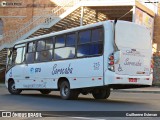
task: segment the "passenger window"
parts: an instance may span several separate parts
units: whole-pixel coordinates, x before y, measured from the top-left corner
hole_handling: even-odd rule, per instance
[[[33,63],[34,61],[34,59],[35,53],[26,53],[26,63]]]
[[[35,43],[33,42],[29,43],[28,43],[27,47],[28,45],[28,51],[26,52],[34,52],[35,50]]]
[[[103,50],[103,46],[102,42],[94,42],[96,43],[87,44],[83,44],[78,46],[77,53],[77,57],[80,57],[89,56],[102,54]]]
[[[41,40],[37,42],[37,46],[36,59],[35,58],[36,62],[48,61],[52,60],[52,52],[53,44],[53,40],[51,37],[44,40]]]
[[[95,29],[85,31],[81,31],[79,34],[79,42],[77,48],[77,57],[93,56],[99,55],[102,54],[103,50],[103,29],[101,28],[93,28]],[[92,34],[91,32],[92,30]],[[91,37],[91,41],[90,39]]]
[[[54,59],[56,60],[67,59],[74,58],[75,56],[75,47],[76,35],[75,33],[71,33],[71,34],[66,35],[66,39],[64,39],[65,38],[63,35],[63,37],[63,41],[61,37],[62,37],[62,36],[57,37],[55,38],[57,38],[56,41],[56,46],[54,46],[59,48],[55,48],[54,53]],[[57,42],[60,41],[62,42]]]
[[[65,45],[65,36],[64,35],[62,36],[57,36],[56,39],[55,48],[64,47]]]
[[[40,51],[45,50],[45,40],[41,40],[37,42],[37,51]]]
[[[96,28],[98,29],[93,29],[92,32],[92,39],[91,39],[93,42],[96,41],[94,42],[98,41],[102,41],[103,39],[103,32],[102,28]]]
[[[91,36],[91,30],[87,30],[79,32],[79,44],[82,44],[90,42]]]
[[[76,34],[69,34],[68,36],[67,34],[66,41],[66,46],[71,46],[75,45],[76,38]]]
[[[56,49],[55,50],[54,52],[55,52],[54,56],[55,60],[65,59],[70,58],[74,58],[75,56],[75,47],[66,47],[62,48]]]
[[[44,50],[46,51],[36,52],[36,60],[37,62],[44,61],[48,61],[52,60],[52,50]]]
[[[103,43],[101,42],[93,42],[95,43],[91,43],[90,48],[90,54],[93,55],[97,55],[102,54],[103,50]]]
[[[53,47],[53,39],[47,39],[46,42],[46,50],[54,48]]]
[[[77,57],[89,56],[90,54],[90,44],[85,44],[83,45],[79,45],[77,49]]]
[[[33,63],[34,62],[35,52],[35,42],[30,42],[32,43],[28,43],[27,46],[26,60],[26,63]]]

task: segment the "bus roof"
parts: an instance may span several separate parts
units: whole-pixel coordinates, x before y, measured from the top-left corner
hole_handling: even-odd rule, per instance
[[[90,24],[86,25],[73,28],[69,29],[56,32],[43,35],[38,36],[31,38],[22,40],[15,43],[15,45],[18,44],[24,43],[32,41],[35,41],[39,39],[48,37],[62,34],[66,33],[70,33],[78,30],[81,30],[93,27],[100,26],[109,21],[110,21],[112,20],[109,20],[105,21],[92,24]]]

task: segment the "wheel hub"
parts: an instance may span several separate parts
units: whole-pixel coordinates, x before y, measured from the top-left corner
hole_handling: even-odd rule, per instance
[[[15,85],[14,83],[11,87],[12,90],[15,91],[16,91]]]
[[[66,86],[64,86],[64,89],[63,87],[62,92],[63,96],[66,96],[68,94],[69,90],[70,89]]]

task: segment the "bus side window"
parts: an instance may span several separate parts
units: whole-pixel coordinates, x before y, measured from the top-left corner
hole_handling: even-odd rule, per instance
[[[37,51],[40,51],[45,50],[45,40],[39,40],[41,41],[37,41]]]
[[[14,48],[13,55],[13,57],[14,55],[13,60],[15,64],[20,64],[24,62],[25,51],[25,47],[20,47],[18,48]]]
[[[48,61],[52,60],[52,53],[53,49],[52,51],[53,47],[53,41],[52,37],[48,37],[50,38],[43,39],[38,41],[37,44],[36,59],[35,58],[36,62],[38,62]]]
[[[65,36],[64,35],[60,35],[56,37],[55,49],[56,48],[64,47],[65,45]]]
[[[91,30],[87,30],[83,31],[80,31],[79,34],[79,44],[82,44],[89,43],[91,38]]]
[[[103,29],[101,28],[95,28],[97,29],[93,29],[92,32],[92,36],[91,40],[94,42],[103,41]]]
[[[99,55],[102,54],[103,50],[103,29],[101,28],[95,28],[91,30],[80,31],[79,34],[79,41],[77,49],[77,57],[93,56]]]
[[[91,54],[90,53],[90,49],[91,35],[91,30],[83,30],[85,31],[80,31],[78,37],[79,35],[77,50],[77,57],[81,57],[90,56]]]
[[[54,58],[55,60],[66,59],[70,59],[75,57],[75,48],[76,34],[74,33],[69,33],[71,34],[67,34],[66,37],[60,36],[56,37],[56,40],[54,54]]]
[[[26,59],[26,63],[33,63],[34,62],[35,50],[35,43],[33,42],[31,42],[27,44],[27,48]]]
[[[94,55],[102,54],[103,50],[103,37],[104,39],[103,34],[103,29],[101,28],[96,28],[92,30],[92,34],[91,41],[92,42],[91,47],[91,54],[96,54]]]

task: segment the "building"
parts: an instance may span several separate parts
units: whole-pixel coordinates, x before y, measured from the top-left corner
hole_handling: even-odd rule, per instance
[[[52,9],[53,9],[58,6],[56,5],[51,1],[49,0],[0,0],[0,42],[6,37],[7,37],[12,34],[13,35],[23,28],[27,27],[31,22],[41,16],[46,16],[49,14],[51,14]],[[0,52],[0,81],[3,80],[4,80],[5,69],[6,57],[6,53],[7,53],[6,49],[2,49]]]
[[[45,34],[52,32],[63,30],[82,25],[90,24],[95,22],[104,21],[108,19],[118,19],[125,20],[138,23],[138,24],[142,24],[146,26],[150,29],[151,33],[153,35],[153,42],[158,44],[158,50],[160,50],[160,45],[159,38],[160,40],[159,31],[159,19],[160,19],[158,15],[155,17],[157,10],[158,2],[155,0],[153,1],[147,0],[141,1],[143,0],[44,0],[0,0],[0,58],[0,63],[2,71],[6,62],[6,49],[13,46],[14,42],[28,38]],[[153,33],[154,22],[155,18],[155,31]]]

